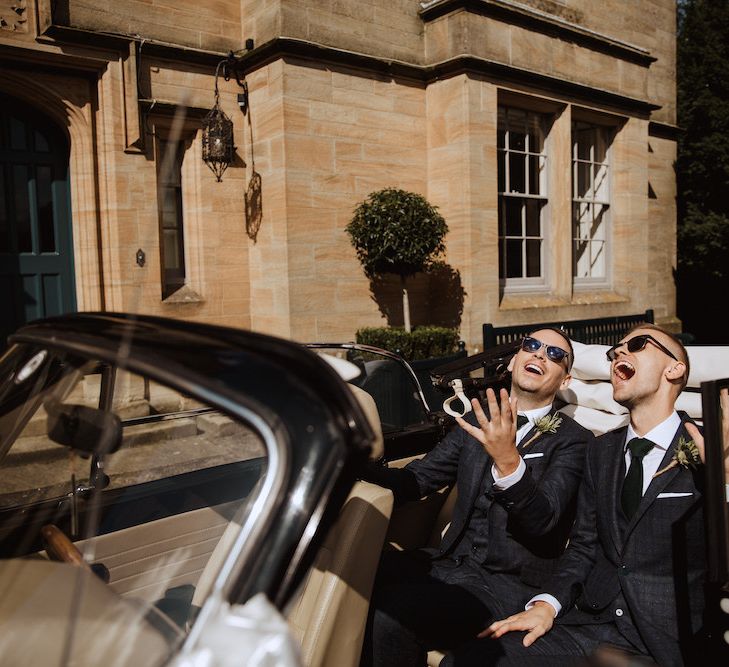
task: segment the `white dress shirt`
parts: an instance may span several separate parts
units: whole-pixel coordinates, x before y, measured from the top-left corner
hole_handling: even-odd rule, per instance
[[[500,477],[494,464],[492,464],[491,472],[494,480],[493,488],[498,491],[502,491],[507,489],[512,486],[522,478],[526,470],[526,465],[522,457],[520,458],[518,466],[516,470],[508,475]],[[516,432],[516,445],[518,446],[537,421],[551,412],[552,404],[546,406],[518,413],[527,417],[528,421]]]

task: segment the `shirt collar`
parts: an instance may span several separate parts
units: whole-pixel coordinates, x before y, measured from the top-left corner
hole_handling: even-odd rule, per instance
[[[519,411],[519,414],[526,416],[529,421],[530,425],[534,424],[540,419],[547,415],[552,409],[552,404],[535,409],[524,411]]]
[[[643,437],[654,442],[657,447],[663,450],[667,450],[670,446],[676,433],[682,422],[678,413],[674,411],[669,417],[649,431]],[[624,448],[627,447],[627,443],[632,439],[638,437],[631,424],[628,424]]]

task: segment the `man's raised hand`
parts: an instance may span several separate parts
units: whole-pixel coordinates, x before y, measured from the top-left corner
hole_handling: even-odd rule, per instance
[[[516,437],[517,401],[510,402],[508,392],[502,388],[500,392],[500,406],[492,388],[487,388],[486,393],[486,400],[490,417],[487,417],[477,399],[472,399],[472,405],[479,427],[474,426],[468,423],[460,417],[456,417],[457,424],[481,443],[485,450],[492,458],[499,475],[503,477],[515,471],[519,465],[520,457],[516,448]]]

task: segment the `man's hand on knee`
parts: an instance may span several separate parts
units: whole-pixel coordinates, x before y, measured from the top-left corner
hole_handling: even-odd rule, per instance
[[[556,611],[549,603],[542,601],[537,601],[530,609],[493,623],[479,634],[479,639],[488,637],[496,639],[511,631],[527,631],[523,641],[523,646],[528,647],[552,628]]]

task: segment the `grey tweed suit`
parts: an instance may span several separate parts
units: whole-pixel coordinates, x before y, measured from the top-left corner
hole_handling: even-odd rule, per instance
[[[563,607],[551,631],[526,648],[521,645],[523,633],[507,633],[500,641],[486,640],[471,642],[447,658],[442,665],[517,665],[521,667],[578,664],[601,643],[611,644],[632,653],[649,657],[661,667],[707,664],[697,656],[697,638],[702,622],[705,556],[702,502],[703,471],[676,466],[652,479],[632,519],[628,520],[621,510],[620,496],[626,470],[624,451],[627,426],[597,438],[587,449],[585,472],[579,494],[577,516],[568,547],[543,591],[553,595]],[[689,417],[679,412],[682,422],[659,467],[659,471],[670,463],[680,438],[691,439],[684,425]]]
[[[585,448],[594,435],[565,415],[556,433],[543,433],[527,444],[537,432],[534,428],[523,439],[519,448],[527,468],[521,480],[506,490],[496,491],[491,471],[492,460],[477,440],[458,427],[424,458],[401,469],[371,469],[368,479],[394,490],[397,501],[416,499],[456,482],[459,490],[449,529],[438,548],[409,552],[385,553],[374,589],[361,665],[423,665],[426,648],[451,648],[473,638],[488,622],[519,609],[539,589],[563,551],[573,518],[577,492],[583,468]]]
[[[702,504],[702,471],[677,466],[653,478],[642,498],[636,513],[629,522],[620,508],[620,492],[625,474],[624,449],[627,426],[598,438],[588,450],[585,475],[578,502],[578,513],[569,548],[559,563],[559,574],[553,578],[547,590],[560,601],[565,611],[558,621],[565,624],[614,621],[620,633],[635,647],[645,646],[649,654],[662,666],[681,665],[691,649],[692,640],[701,626],[705,556]],[[691,439],[682,424],[658,469],[669,465],[680,438]],[[682,413],[682,423],[688,419]]]

